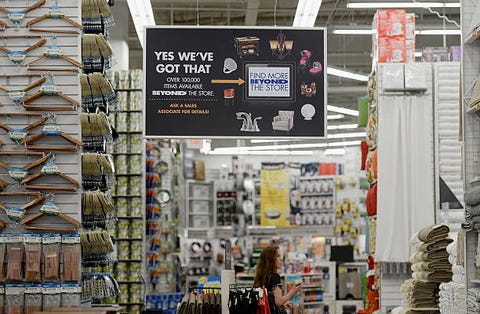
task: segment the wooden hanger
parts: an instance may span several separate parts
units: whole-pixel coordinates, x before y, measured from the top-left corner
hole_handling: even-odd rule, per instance
[[[43,124],[48,121],[48,117],[43,117],[35,121],[23,128],[14,128],[6,124],[2,123],[0,123],[0,128],[4,129],[8,134],[9,135],[11,140],[17,143],[25,139],[25,138],[30,130],[34,128]],[[27,113],[17,114],[19,113],[15,113],[11,115],[21,115],[28,116],[31,115]],[[10,114],[6,113],[0,113],[0,116],[10,116]],[[38,116],[38,114],[34,114],[32,115]]]
[[[30,60],[24,63],[28,66],[41,60],[47,58],[59,59],[59,58],[64,60],[73,65],[79,68],[83,67],[82,63],[79,62],[69,57],[64,55],[60,48],[57,44],[56,36],[52,36],[52,45],[48,46],[48,48],[44,51],[43,55],[37,57]]]
[[[46,2],[46,0],[39,0],[39,1],[23,10],[17,10],[13,11],[8,9],[4,7],[0,7],[0,11],[6,13],[10,21],[11,21],[15,24],[20,24],[20,22],[24,19],[25,15],[26,14],[31,11],[39,8],[43,6]]]
[[[18,221],[23,218],[24,215],[27,210],[33,207],[44,203],[46,199],[45,195],[39,194],[38,195],[35,199],[20,207],[12,206],[8,206],[2,203],[0,203],[0,209],[4,210],[8,216],[11,220]],[[1,224],[0,222],[0,226],[1,228]],[[12,214],[15,213],[17,214]]]
[[[24,179],[27,175],[29,170],[42,164],[49,160],[49,156],[39,152],[34,154],[34,156],[42,156],[42,157],[22,167],[12,167],[8,164],[0,160],[0,166],[7,170],[11,178],[17,181]],[[26,152],[8,152],[4,151],[0,153],[0,155],[33,155],[32,153]],[[24,175],[18,175],[20,171]],[[11,175],[15,172],[17,175]]]
[[[20,225],[24,225],[26,229],[31,230],[57,231],[68,231],[76,230],[76,228],[64,228],[60,227],[60,228],[55,227],[43,226],[26,226],[26,224],[30,223],[36,220],[45,215],[56,216],[65,221],[77,227],[81,227],[81,223],[75,219],[61,212],[53,201],[48,201],[40,208],[39,213],[37,213],[29,216],[20,221]]]
[[[57,96],[63,99],[74,106],[79,108],[80,103],[74,99],[67,96],[60,90],[58,86],[55,82],[53,75],[49,73],[46,78],[43,82],[43,84],[37,92],[31,95],[24,98],[21,105],[27,105],[36,100],[44,96]]]
[[[0,89],[6,92],[10,98],[14,103],[21,103],[25,96],[25,93],[30,90],[45,83],[46,82],[46,78],[45,77],[41,77],[40,79],[21,89],[10,89],[5,86],[1,85],[0,84]]]
[[[37,173],[23,179],[19,184],[25,184],[25,188],[30,189],[45,190],[49,190],[71,192],[75,192],[80,186],[79,182],[73,178],[65,174],[60,172],[54,162],[53,163],[54,156],[51,156],[49,161],[46,162],[40,173]],[[43,176],[51,176],[53,175],[57,176],[74,185],[74,187],[67,186],[41,185],[35,185],[27,184]]]
[[[34,44],[30,46],[23,50],[11,50],[8,48],[4,46],[0,45],[0,50],[5,52],[9,58],[11,62],[15,64],[19,64],[23,62],[29,52],[44,45],[44,44],[48,41],[44,38]],[[21,35],[10,35],[12,36],[17,36],[11,38],[20,38],[20,36]],[[22,35],[21,37],[23,37],[28,36],[33,37],[33,35]],[[5,35],[3,38],[7,38]]]
[[[65,133],[54,123],[46,124],[41,133],[29,136],[19,143],[26,144],[27,149],[36,150],[47,151],[52,150],[73,152],[78,150],[82,143],[80,141]],[[73,147],[66,146],[44,145],[30,145],[33,143],[46,136],[58,136],[64,139],[73,145]]]
[[[46,19],[52,18],[53,19],[61,19],[78,28],[83,31],[83,26],[74,20],[66,16],[65,15],[61,10],[61,9],[58,5],[58,1],[54,1],[54,5],[52,5],[49,9],[48,13],[38,17],[31,20],[26,23],[26,27],[31,27],[31,26],[40,22]],[[52,30],[48,32],[52,33]]]

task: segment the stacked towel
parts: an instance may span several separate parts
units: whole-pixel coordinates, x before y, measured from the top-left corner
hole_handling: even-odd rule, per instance
[[[402,287],[404,306],[408,309],[435,308],[439,308],[439,287],[441,283],[446,283],[452,281],[452,266],[449,262],[447,248],[454,240],[447,238],[450,230],[448,226],[444,225],[431,225],[422,229],[411,238],[410,242],[416,250],[410,258],[412,274],[412,278],[405,281]],[[450,309],[454,306],[453,291],[453,286],[444,285],[444,299],[447,301],[445,307]]]
[[[480,313],[480,288],[469,288],[467,292],[467,309],[468,313]]]
[[[459,240],[457,238],[457,241],[449,243],[446,248],[446,251],[450,254],[448,259],[451,265],[451,270],[453,274],[451,283],[442,283],[440,286],[439,298],[440,310],[441,313],[450,314],[467,314],[465,281],[465,273],[464,266],[458,265],[458,249],[457,244]]]
[[[432,308],[438,307],[438,284],[434,282],[423,281],[421,280],[409,279],[405,280],[401,287],[402,292],[405,305],[410,308]]]
[[[462,228],[467,231],[480,230],[480,185],[477,185],[466,189],[464,196],[464,201],[467,206],[465,210],[465,220],[462,224]]]

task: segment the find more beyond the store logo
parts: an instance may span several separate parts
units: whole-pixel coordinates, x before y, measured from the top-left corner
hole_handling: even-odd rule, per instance
[[[289,28],[281,29],[271,28],[155,27],[146,30],[145,63],[146,96],[145,137],[184,137],[188,138],[241,137],[322,137],[326,135],[325,53],[326,49],[325,30],[321,29],[306,30]]]

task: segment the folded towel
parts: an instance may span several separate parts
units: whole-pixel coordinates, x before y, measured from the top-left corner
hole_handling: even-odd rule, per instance
[[[448,245],[449,244],[453,242],[453,240],[448,238],[447,238],[434,242],[430,242],[424,243],[419,246],[419,250],[424,252],[428,252],[440,250],[445,250]]]
[[[417,252],[414,256],[414,261],[410,261],[413,263],[423,261],[427,262],[434,261],[435,261],[439,262],[443,260],[443,261],[448,262],[448,260],[449,254],[444,250],[439,250],[441,251],[425,252],[420,252],[422,251]]]
[[[465,217],[469,217],[469,218],[477,216],[480,216],[480,205],[478,205],[471,207],[467,207],[465,210]]]
[[[466,205],[472,207],[480,204],[480,185],[476,185],[466,189],[464,195],[464,201]]]
[[[419,272],[413,272],[411,277],[418,280],[422,280],[434,282],[448,282],[452,280],[452,273],[448,271],[438,271],[430,272],[426,271],[423,271]]]
[[[434,242],[443,239],[447,237],[449,232],[449,227],[445,225],[431,225],[421,229],[419,232],[418,237],[422,242]]]
[[[415,263],[411,265],[411,270],[416,272],[423,271],[451,271],[453,266],[449,263],[445,261],[439,261],[441,262],[434,261],[436,262],[423,262]]]
[[[463,266],[459,265],[454,265],[453,267],[452,265],[452,270],[453,274],[464,274],[465,272],[465,270]]]
[[[457,255],[456,248],[456,242],[451,242],[453,243],[448,244],[446,248],[446,251],[451,255],[455,255],[455,256]]]
[[[448,258],[448,262],[452,265],[456,265],[457,263],[457,257],[453,255],[450,255]]]
[[[410,243],[411,247],[415,247],[417,244],[421,244],[421,242],[418,237],[418,231],[412,235],[410,239]]]

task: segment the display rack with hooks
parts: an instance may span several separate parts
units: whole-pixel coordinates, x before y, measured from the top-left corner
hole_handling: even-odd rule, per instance
[[[143,308],[145,301],[146,285],[144,276],[145,272],[145,216],[144,211],[145,205],[145,178],[144,174],[145,156],[145,149],[143,140],[140,132],[142,128],[141,94],[141,70],[132,70],[128,71],[110,71],[107,76],[113,87],[118,100],[114,113],[110,115],[114,127],[118,132],[119,136],[113,147],[113,158],[116,170],[116,186],[113,198],[115,204],[117,220],[114,236],[117,247],[117,256],[118,262],[114,268],[114,274],[118,281],[122,294],[115,300],[129,313],[139,313]]]

